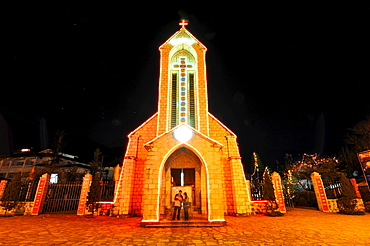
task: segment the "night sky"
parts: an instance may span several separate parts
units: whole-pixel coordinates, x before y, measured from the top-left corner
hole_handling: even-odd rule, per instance
[[[347,128],[352,127],[370,113],[369,92],[369,6],[325,5],[289,5],[247,4],[240,2],[237,6],[227,2],[213,6],[187,3],[177,4],[173,2],[154,4],[139,3],[71,5],[66,4],[9,6],[3,8],[5,19],[2,24],[1,35],[3,42],[1,56],[2,70],[0,75],[1,87],[0,112],[11,130],[14,150],[23,147],[40,148],[39,126],[41,118],[46,120],[50,144],[56,129],[63,129],[67,132],[65,152],[80,156],[82,161],[91,161],[93,152],[97,146],[105,149],[117,147],[115,151],[106,153],[108,159],[124,153],[127,142],[127,135],[157,111],[159,67],[159,54],[158,47],[180,28],[178,23],[182,17],[189,21],[188,29],[208,48],[207,55],[209,111],[237,134],[243,163],[249,165],[253,150],[258,153],[265,165],[274,167],[277,160],[282,164],[285,153],[298,154],[318,152],[327,155],[337,154],[343,144],[343,139]]]

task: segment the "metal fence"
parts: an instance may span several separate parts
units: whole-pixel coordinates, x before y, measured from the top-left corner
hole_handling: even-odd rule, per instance
[[[291,208],[295,207],[294,206],[294,201],[293,201],[295,194],[294,196],[294,192],[290,184],[283,183],[282,185],[282,189],[285,203],[286,207]]]
[[[113,201],[114,198],[115,184],[114,180],[110,180],[106,181],[102,181],[101,184],[101,201]]]
[[[81,192],[82,184],[81,180],[76,182],[70,182],[53,184],[49,184],[47,195],[43,209],[43,213],[75,213],[77,210]],[[112,180],[107,181],[101,181],[101,201],[113,201],[114,195],[115,182]]]
[[[75,181],[73,182],[64,182],[60,183],[48,184],[48,188],[44,206],[43,209],[43,213],[74,213],[77,211],[81,192],[82,185],[82,181]],[[19,192],[19,201],[23,202],[28,201],[34,201],[38,186],[39,181],[40,180],[37,179],[33,180],[21,181],[21,186]],[[115,184],[114,180],[110,180],[106,181],[101,181],[101,194],[100,201],[113,201],[114,198]]]
[[[21,181],[21,186],[19,196],[19,201],[34,201],[34,200],[38,185],[38,179],[34,179],[36,180],[30,180],[22,182]]]
[[[322,177],[322,179],[325,189],[326,194],[328,199],[332,199],[339,198],[342,196],[342,186],[340,180],[338,179],[326,177]]]
[[[79,202],[82,184],[81,180],[76,182],[69,182],[63,183],[49,184],[47,195],[43,209],[43,213],[53,213],[57,212],[62,213],[74,213],[77,211]]]
[[[252,200],[264,200],[263,195],[263,183],[262,181],[258,181],[254,180],[255,181],[251,181],[251,192]]]

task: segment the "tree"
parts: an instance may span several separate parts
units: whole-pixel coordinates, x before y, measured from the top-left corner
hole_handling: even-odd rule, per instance
[[[340,157],[343,166],[343,170],[349,175],[353,175],[354,171],[360,171],[361,168],[358,162],[357,153],[370,149],[370,115],[368,118],[358,123],[352,128],[348,129],[348,132],[345,140],[346,146],[342,149]]]
[[[334,157],[328,157],[326,158],[321,158],[320,161],[314,170],[315,171],[321,174],[322,176],[335,178],[336,176],[337,178],[340,172],[338,167],[339,163],[338,160]]]
[[[264,199],[270,201],[274,201],[276,203],[275,193],[274,192],[273,183],[272,183],[270,175],[266,172],[265,171],[264,178],[263,195]]]
[[[357,172],[361,171],[361,167],[359,164],[357,154],[356,152],[350,149],[348,145],[347,145],[341,149],[339,157],[340,162],[340,166],[341,170],[351,177],[356,175],[354,174],[356,170]]]
[[[82,179],[85,173],[80,173],[78,170],[78,166],[75,164],[74,164],[69,168],[68,169],[66,168],[60,169],[58,173],[58,180],[60,180],[68,182],[78,181]]]
[[[344,173],[340,173],[340,179],[342,190],[342,197],[339,198],[337,202],[338,208],[340,213],[349,214],[366,214],[362,211],[357,211],[355,210],[357,202],[356,198],[356,194],[354,189],[350,181],[345,175]]]
[[[50,158],[42,167],[31,172],[30,177],[32,179],[38,179],[42,174],[46,173],[50,174],[58,172],[59,173],[58,167],[60,160],[60,154],[62,151],[65,145],[65,141],[64,139],[66,135],[65,131],[61,130],[57,130],[59,131],[56,131],[54,140],[51,147],[51,151],[49,152]]]
[[[351,149],[357,153],[362,151],[369,150],[370,148],[370,116],[366,119],[356,124],[354,128],[349,129],[349,133],[347,134],[346,143],[346,144],[350,146]]]
[[[101,166],[102,162],[99,160],[101,155],[99,148],[97,148],[94,153],[94,157],[91,163],[91,169],[92,181],[88,195],[87,200],[87,206],[89,207],[89,211],[92,212],[92,218],[94,214],[94,212],[97,208],[98,210],[101,193],[101,179],[100,175],[101,171]]]
[[[310,180],[311,173],[315,171],[326,177],[331,177],[333,178],[338,176],[339,170],[338,166],[339,164],[337,157],[321,157],[317,154],[304,154],[301,160],[296,162],[296,163],[287,167],[288,171],[290,171],[290,174],[294,176],[300,181],[306,180]],[[303,189],[308,190],[314,189],[306,182],[307,187],[302,186]]]
[[[5,208],[6,212],[5,211],[5,216],[7,211],[10,211],[17,206],[19,199],[20,191],[21,187],[21,183],[22,173],[20,172],[18,172],[14,178],[9,184],[6,188],[3,195],[2,199],[2,203],[1,206]]]
[[[50,161],[48,163],[46,167],[47,168],[46,172],[50,174],[57,171],[58,165],[60,161],[60,154],[62,151],[65,145],[64,136],[65,138],[66,134],[65,131],[61,130],[58,130],[56,133],[53,145],[52,146],[52,157]]]
[[[263,191],[263,195],[264,199],[268,201],[266,205],[266,215],[271,216],[280,216],[285,215],[279,211],[278,210],[279,207],[276,201],[273,184],[271,178],[269,174],[270,173],[266,171],[263,176],[264,180]]]
[[[261,160],[259,156],[256,152],[253,152],[252,157],[251,163],[254,168],[253,173],[252,172],[251,178],[252,180],[256,180],[258,181],[260,177],[260,174],[263,170],[263,165]]]

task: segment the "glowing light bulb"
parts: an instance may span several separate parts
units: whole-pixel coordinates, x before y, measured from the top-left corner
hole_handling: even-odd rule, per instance
[[[193,131],[184,125],[182,125],[174,131],[174,135],[175,139],[182,143],[188,142],[192,137],[193,135]]]

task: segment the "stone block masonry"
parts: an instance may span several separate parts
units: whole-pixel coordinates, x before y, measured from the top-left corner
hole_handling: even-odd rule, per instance
[[[205,55],[207,48],[188,31],[183,23],[181,29],[160,46],[160,68],[158,106],[158,112],[128,135],[129,140],[115,194],[114,215],[136,215],[143,216],[143,223],[155,222],[166,217],[165,213],[171,209],[173,197],[172,188],[176,180],[182,179],[182,186],[185,182],[191,187],[193,196],[193,205],[197,212],[211,221],[224,221],[225,214],[238,215],[248,215],[252,213],[250,198],[238,146],[236,135],[212,115],[208,111],[207,79]],[[183,127],[188,128],[187,132],[191,135],[188,141],[177,139],[174,134]],[[191,65],[183,65],[179,67],[179,60],[190,61]],[[182,177],[176,176],[177,171],[181,169]],[[184,168],[190,171],[185,176]],[[185,112],[178,113],[180,109]]]

